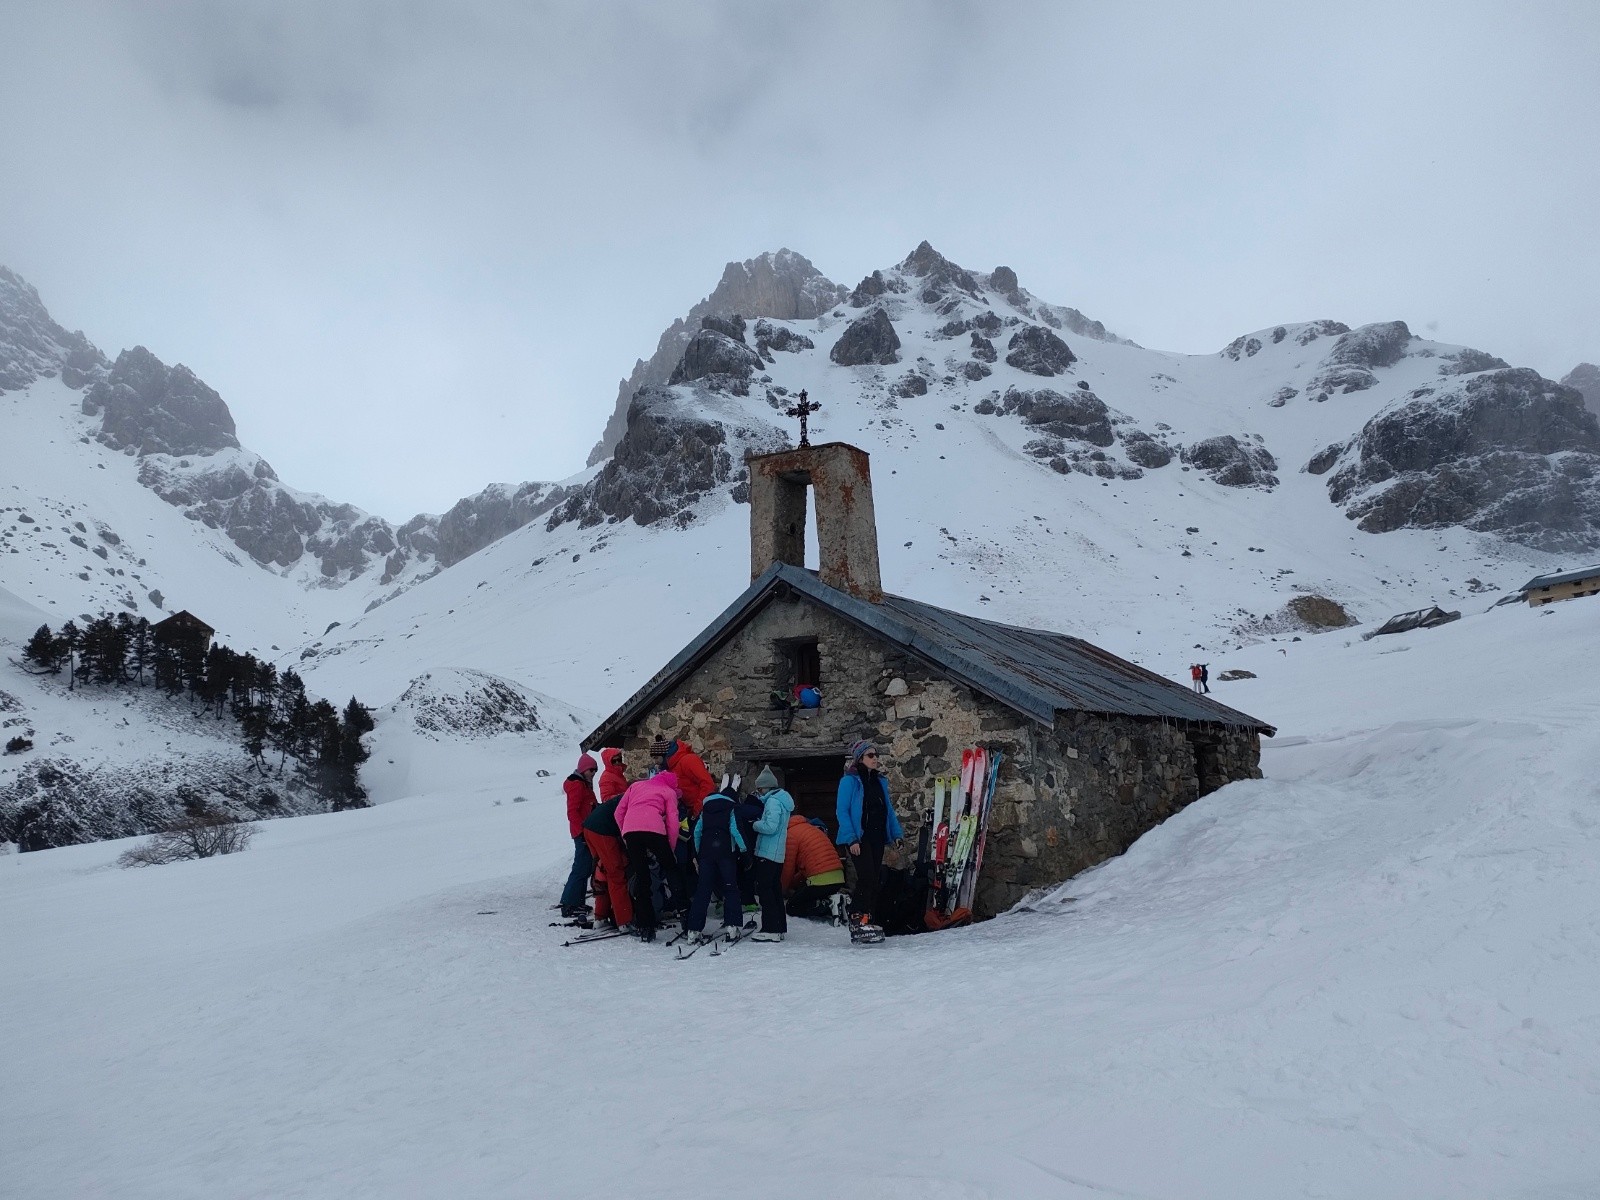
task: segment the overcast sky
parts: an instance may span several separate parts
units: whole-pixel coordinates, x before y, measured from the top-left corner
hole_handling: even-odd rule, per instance
[[[285,482],[401,520],[501,481],[559,478],[581,469],[633,361],[718,280],[724,263],[788,245],[842,284],[899,260],[922,239],[974,271],[1009,264],[1036,296],[1076,307],[1148,347],[1210,353],[1242,332],[1294,319],[1405,320],[1421,334],[1477,346],[1555,377],[1600,354],[1600,3],[1001,3],[532,3],[527,0],[0,1],[0,260],[33,282],[56,318],[112,354],[135,343],[191,367],[229,402],[243,442],[272,462]]]

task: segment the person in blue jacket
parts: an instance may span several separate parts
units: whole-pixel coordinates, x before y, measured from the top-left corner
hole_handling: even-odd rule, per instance
[[[755,862],[756,893],[761,909],[761,929],[753,936],[756,941],[782,941],[787,931],[787,918],[781,883],[782,873],[786,852],[789,819],[794,809],[794,800],[782,787],[776,770],[770,765],[763,768],[755,781],[755,788],[762,802],[762,815],[753,823],[756,835]]]
[[[852,898],[852,920],[859,925],[871,924],[871,914],[878,896],[884,850],[902,837],[901,825],[892,805],[886,780],[880,772],[878,751],[869,741],[858,741],[849,748],[846,769],[838,788],[836,803],[838,823],[836,844],[846,847],[855,867],[857,882]]]
[[[723,931],[731,935],[739,930],[743,921],[741,894],[738,879],[737,860],[748,848],[735,813],[736,801],[719,790],[705,798],[699,819],[693,830],[693,840],[699,865],[699,874],[686,921],[686,928],[695,941],[707,941],[703,934],[714,889],[720,888],[723,899]]]

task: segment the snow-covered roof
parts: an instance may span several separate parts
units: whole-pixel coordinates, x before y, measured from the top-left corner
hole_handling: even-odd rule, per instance
[[[609,744],[742,628],[769,600],[786,591],[800,594],[845,619],[898,646],[944,674],[1048,727],[1060,711],[1073,711],[1251,729],[1273,736],[1275,728],[1073,636],[993,622],[887,593],[880,604],[869,603],[822,583],[813,571],[776,563],[620,708],[584,739],[585,749]]]
[[[1595,564],[1586,567],[1564,572],[1538,576],[1523,585],[1522,591],[1527,592],[1532,590],[1596,577],[1600,577],[1600,564]]]

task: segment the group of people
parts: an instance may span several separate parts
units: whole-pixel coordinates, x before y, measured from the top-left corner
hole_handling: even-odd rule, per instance
[[[1200,663],[1191,664],[1190,670],[1193,689],[1200,693],[1209,693],[1209,673],[1208,664]]]
[[[686,741],[662,739],[650,745],[650,765],[644,777],[629,781],[620,749],[601,749],[598,760],[584,752],[564,784],[574,860],[559,902],[564,919],[589,921],[588,892],[594,893],[593,922],[653,941],[664,913],[682,917],[689,937],[702,942],[713,902],[720,898],[722,930],[731,935],[743,927],[745,897],[753,896],[760,909],[760,928],[751,936],[758,941],[783,941],[790,916],[824,915],[847,882],[846,859],[855,880],[849,892],[852,922],[869,926],[879,887],[884,851],[903,835],[874,746],[863,740],[850,745],[835,800],[836,832],[831,838],[824,822],[798,814],[778,766],[763,766],[748,797],[716,786],[702,759]]]

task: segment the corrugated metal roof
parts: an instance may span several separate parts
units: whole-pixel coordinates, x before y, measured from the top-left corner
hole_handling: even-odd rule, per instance
[[[1526,592],[1534,589],[1553,586],[1563,583],[1577,581],[1600,576],[1600,563],[1587,567],[1565,572],[1536,577],[1523,586],[1522,591]]]
[[[780,563],[763,574],[734,603],[583,742],[587,748],[607,744],[611,734],[639,719],[659,695],[677,683],[782,589],[792,589],[858,625],[902,647],[940,671],[1045,725],[1053,725],[1057,711],[1077,711],[1253,729],[1273,735],[1271,726],[1077,638],[1052,632],[1005,625],[887,593],[880,604],[867,603],[822,583],[812,572]]]

